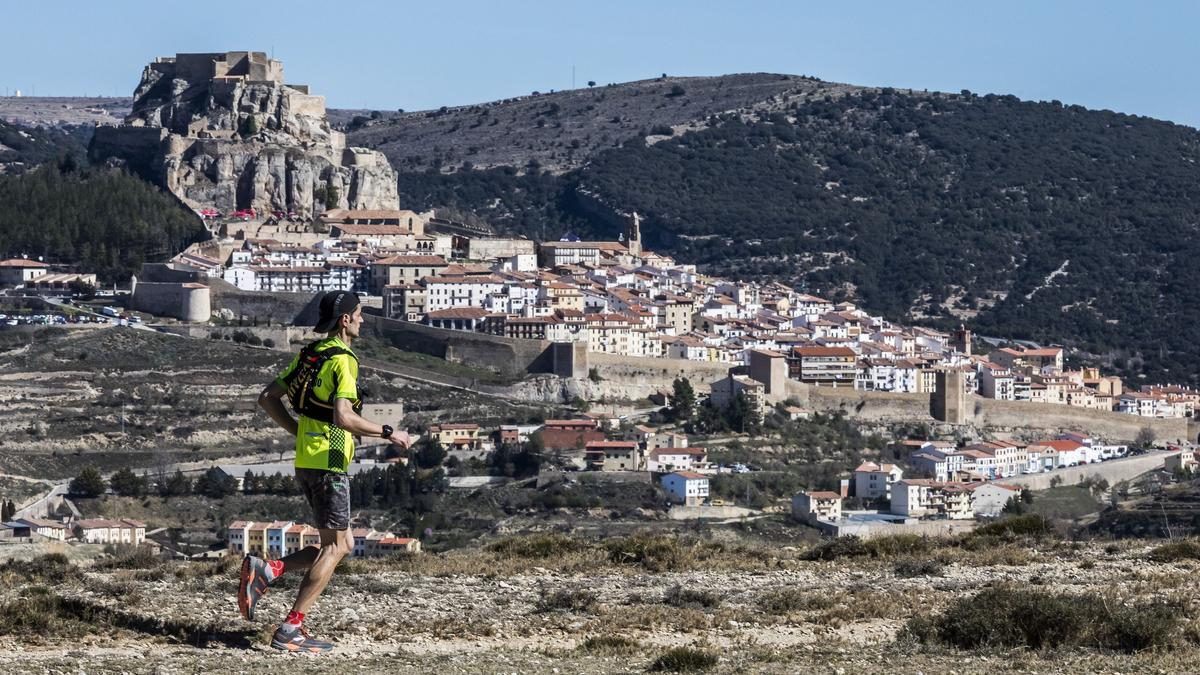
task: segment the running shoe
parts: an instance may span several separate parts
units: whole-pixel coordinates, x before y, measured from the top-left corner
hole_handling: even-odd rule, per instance
[[[241,615],[247,620],[253,621],[256,604],[269,592],[269,585],[275,578],[275,574],[265,560],[252,556],[245,556],[241,568],[238,598],[238,605]]]
[[[330,651],[333,647],[332,643],[318,640],[311,638],[302,626],[292,632],[285,632],[282,626],[275,631],[272,637],[271,644],[272,648],[295,652],[322,653]]]

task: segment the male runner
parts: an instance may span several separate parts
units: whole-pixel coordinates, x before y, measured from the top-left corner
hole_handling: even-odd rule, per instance
[[[353,457],[353,436],[384,437],[403,450],[411,445],[408,433],[370,422],[358,414],[361,404],[357,389],[358,363],[349,345],[359,334],[362,318],[358,295],[347,291],[330,291],[320,299],[320,316],[314,330],[327,336],[303,348],[283,373],[261,392],[258,403],[274,421],[296,438],[296,481],[312,509],[321,545],[305,547],[279,560],[265,560],[249,555],[243,561],[238,598],[239,610],[247,620],[252,620],[257,603],[268,591],[269,585],[285,572],[305,572],[297,597],[286,619],[273,634],[271,645],[279,649],[320,653],[332,650],[333,643],[312,639],[302,627],[305,616],[330,579],[338,562],[352,551],[354,543],[350,528],[350,496],[348,466]],[[299,420],[293,418],[282,400],[286,397],[299,414]]]

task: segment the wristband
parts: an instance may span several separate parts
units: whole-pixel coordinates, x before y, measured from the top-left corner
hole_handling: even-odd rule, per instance
[[[382,429],[381,438],[386,439],[390,439],[394,432],[394,428],[389,425],[383,424]]]

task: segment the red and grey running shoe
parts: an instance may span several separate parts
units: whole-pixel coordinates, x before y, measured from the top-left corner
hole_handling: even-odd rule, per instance
[[[240,583],[238,595],[238,605],[241,615],[247,620],[253,620],[255,608],[260,599],[268,593],[270,584],[276,577],[272,568],[265,560],[252,556],[246,556],[243,561],[240,574]]]
[[[275,631],[272,637],[271,646],[277,649],[296,652],[321,653],[330,651],[333,647],[333,643],[312,639],[302,627],[290,632],[284,630],[282,626]]]

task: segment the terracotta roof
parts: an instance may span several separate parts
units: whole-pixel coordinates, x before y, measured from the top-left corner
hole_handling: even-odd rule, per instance
[[[389,266],[403,266],[407,265],[418,266],[443,266],[447,265],[446,261],[440,256],[434,255],[396,255],[375,261],[373,264]]]
[[[802,357],[826,357],[830,356],[847,357],[856,357],[855,351],[847,347],[827,347],[813,346],[811,347],[794,347],[792,352]]]
[[[426,317],[430,319],[480,319],[489,314],[488,312],[479,307],[456,307],[441,310],[437,310],[427,313]]]
[[[688,471],[677,471],[670,475],[676,475],[684,478],[689,480],[696,479],[707,479],[707,476],[699,473]]]
[[[841,499],[841,495],[838,493],[830,491],[809,491],[804,493],[809,497],[813,499]]]
[[[43,268],[51,266],[39,261],[24,259],[7,259],[5,260],[0,260],[0,267],[33,268]]]
[[[339,229],[342,234],[354,236],[381,235],[403,235],[408,234],[412,231],[406,226],[400,225],[370,224],[335,224],[332,226]]]

